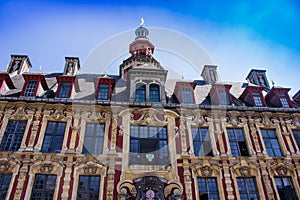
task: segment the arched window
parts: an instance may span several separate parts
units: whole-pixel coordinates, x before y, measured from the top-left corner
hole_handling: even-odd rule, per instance
[[[140,85],[136,85],[135,96],[135,101],[140,102],[145,102],[146,100],[146,85],[144,85],[138,84]]]
[[[159,85],[155,84],[151,84],[149,90],[149,96],[150,102],[160,102],[160,90]]]

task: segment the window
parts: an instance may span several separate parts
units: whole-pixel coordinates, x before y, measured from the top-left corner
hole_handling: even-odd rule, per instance
[[[261,131],[266,148],[267,151],[269,156],[282,156],[282,154],[279,143],[277,138],[275,129],[262,129]]]
[[[30,97],[35,95],[35,93],[38,81],[36,80],[29,80],[27,84],[26,88],[24,92],[24,96]]]
[[[220,105],[229,105],[229,101],[227,92],[224,90],[219,90],[219,93]]]
[[[79,176],[78,188],[77,195],[77,200],[98,200],[99,198],[100,176]]]
[[[143,126],[136,126],[132,125],[130,128],[130,164],[147,164],[152,165],[150,164],[161,165],[167,165],[169,160],[168,150],[167,127]]]
[[[20,147],[27,122],[26,120],[10,120],[8,123],[0,146],[0,150],[9,151],[17,151]]]
[[[71,88],[72,83],[70,82],[62,82],[60,86],[60,88],[58,96],[60,98],[69,98],[70,94]]]
[[[237,178],[238,190],[239,190],[240,198],[240,199],[247,200],[259,200],[259,196],[256,184],[254,178]]]
[[[85,132],[83,148],[82,153],[87,154],[87,153],[94,154],[101,154],[103,150],[104,132],[105,128],[105,124],[93,123],[87,123]]]
[[[283,93],[279,93],[280,101],[282,105],[282,107],[286,107],[287,109],[289,106],[289,104],[286,97],[286,94]]]
[[[44,152],[54,152],[59,153],[61,150],[62,145],[65,131],[66,125],[66,123],[64,122],[55,122],[49,121],[47,125],[47,126],[43,143],[41,151]]]
[[[31,196],[31,200],[41,200],[39,199],[49,200],[53,199],[54,192],[55,188],[56,179],[56,175],[37,174],[36,173],[34,182]]]
[[[209,200],[213,199],[214,200],[218,200],[219,198],[217,183],[217,182],[216,178],[198,178],[198,185],[199,195],[201,200]]]
[[[192,128],[192,134],[193,140],[194,152],[195,156],[213,156],[213,152],[212,150],[210,138],[208,128]]]
[[[150,96],[150,102],[160,102],[160,94],[159,85],[153,84],[151,84],[150,87],[149,98]]]
[[[299,150],[300,148],[300,130],[293,130],[294,137],[298,146]]]
[[[296,200],[297,198],[295,193],[293,184],[291,180],[291,178],[287,177],[275,177],[275,181],[276,185],[280,198],[280,200]]]
[[[109,99],[108,95],[109,91],[109,84],[99,84],[98,87],[98,99],[101,100],[107,100]]]
[[[252,92],[254,102],[255,106],[263,107],[261,106],[263,106],[260,95],[260,92]]]
[[[193,103],[193,99],[192,90],[191,88],[182,88],[182,99],[183,101],[181,102],[186,103]]]
[[[249,156],[249,154],[247,148],[246,139],[245,141],[244,133],[242,128],[228,128],[227,130],[230,146],[232,154],[232,156],[236,157],[241,156]]]
[[[145,102],[146,100],[146,86],[144,85],[140,85],[139,87],[137,86],[135,93],[135,101],[140,102]]]
[[[0,199],[5,199],[6,197],[7,191],[9,187],[12,174],[10,173],[0,173]]]

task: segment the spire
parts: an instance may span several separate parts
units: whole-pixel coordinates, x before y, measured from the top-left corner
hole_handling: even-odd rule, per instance
[[[135,31],[136,38],[135,38],[136,40],[141,39],[149,39],[146,37],[150,34],[149,33],[148,29],[144,27],[145,25],[145,23],[144,18],[141,18],[141,22],[140,25]]]

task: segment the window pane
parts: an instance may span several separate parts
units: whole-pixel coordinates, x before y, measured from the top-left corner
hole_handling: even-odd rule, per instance
[[[41,150],[43,152],[52,152],[59,153],[61,150],[62,144],[63,142],[66,125],[66,123],[64,122],[55,122],[49,121],[47,125],[43,142]]]
[[[36,80],[29,80],[27,84],[26,88],[24,92],[24,96],[29,96],[27,97],[31,96],[34,96],[36,89],[38,81]]]
[[[208,130],[208,128],[201,128],[197,127],[199,128],[192,128],[192,134],[193,140],[194,152],[195,156],[213,156],[213,155],[210,138]]]
[[[242,128],[228,128],[227,130],[230,146],[232,154],[232,156],[236,157],[239,156],[249,156],[248,150],[247,148],[247,144],[244,136],[244,132]]]
[[[299,149],[300,149],[300,130],[293,130],[293,134]]]
[[[109,98],[108,99],[109,88],[109,84],[99,84],[98,87],[98,99],[101,100],[108,100]]]
[[[105,124],[103,123],[100,124],[96,123],[87,123],[86,126],[85,134],[84,139],[83,149],[82,153],[98,154],[102,154],[103,150],[103,145],[105,128]]]
[[[168,165],[169,162],[168,149],[167,131],[166,127],[144,126],[136,126],[132,125],[130,129],[133,134],[130,133],[130,164],[136,164],[159,165]]]
[[[255,105],[256,106],[263,106],[261,101],[260,92],[252,92],[253,98]]]
[[[237,180],[238,188],[240,196],[241,199],[250,200],[258,200],[258,191],[256,186],[255,179],[253,178],[237,178]]]
[[[191,88],[182,88],[182,95],[183,103],[193,103],[193,99],[192,90]]]
[[[200,195],[200,199],[213,199],[215,200],[219,199],[218,189],[217,185],[217,181],[216,178],[198,178],[198,190]]]
[[[149,90],[149,94],[150,102],[160,102],[160,95],[159,86],[155,84],[151,84]]]
[[[275,177],[275,181],[278,192],[281,200],[296,200],[296,194],[293,186],[292,181],[290,177]]]
[[[0,150],[11,151],[17,151],[20,147],[25,130],[27,122],[26,120],[10,120],[6,128],[2,141],[1,140]]]
[[[71,82],[62,82],[60,88],[58,97],[61,98],[69,98],[69,96],[71,89]]]
[[[10,173],[0,173],[0,199],[5,199],[6,195],[7,195],[7,191],[9,187],[12,174]]]
[[[37,174],[36,173],[34,182],[31,196],[31,200],[49,199],[53,199],[54,192],[55,188],[56,180],[56,175]]]
[[[224,90],[219,90],[219,94],[220,102],[221,105],[229,105],[228,95],[226,91]]]
[[[271,156],[282,156],[282,154],[280,146],[277,138],[275,129],[262,129],[261,131],[268,155]]]
[[[140,102],[145,102],[146,100],[146,86],[144,85],[137,87],[135,93],[135,101]]]
[[[100,177],[101,176],[79,176],[78,187],[77,196],[77,200],[98,200],[99,198]]]

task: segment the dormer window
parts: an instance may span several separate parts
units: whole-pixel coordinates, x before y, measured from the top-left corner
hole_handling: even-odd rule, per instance
[[[282,107],[286,107],[286,108],[290,107],[286,97],[286,94],[284,93],[279,93],[280,103],[281,101]]]
[[[219,95],[219,100],[220,100],[219,104],[222,105],[229,105],[229,101],[227,92],[224,90],[220,90],[218,91]]]
[[[71,82],[62,82],[60,86],[60,87],[58,95],[59,98],[69,98],[71,92],[72,84]]]
[[[23,74],[23,77],[25,80],[21,94],[21,96],[30,97],[38,97],[43,96],[44,93],[48,90],[49,90],[47,83],[45,79],[45,76],[41,74]]]
[[[38,82],[37,80],[29,80],[26,87],[24,92],[24,96],[29,97],[35,96],[36,95],[36,91]]]
[[[193,98],[192,89],[190,88],[182,88],[182,101],[183,99],[182,103],[193,103]]]
[[[108,99],[109,89],[109,84],[105,83],[100,83],[98,86],[98,99],[101,100],[108,100],[109,98]]]
[[[147,85],[143,84],[144,85],[138,84],[136,88],[135,95],[135,101],[138,102],[145,102],[146,100],[146,86]]]
[[[263,106],[260,95],[260,92],[254,91],[253,90],[252,94],[255,106],[262,107]]]
[[[150,102],[160,102],[160,90],[159,85],[155,84],[151,84],[149,88],[149,96]]]
[[[210,95],[211,103],[214,105],[229,105],[233,102],[232,101],[229,91],[231,87],[231,85],[225,85],[217,84],[213,84],[209,94]]]

